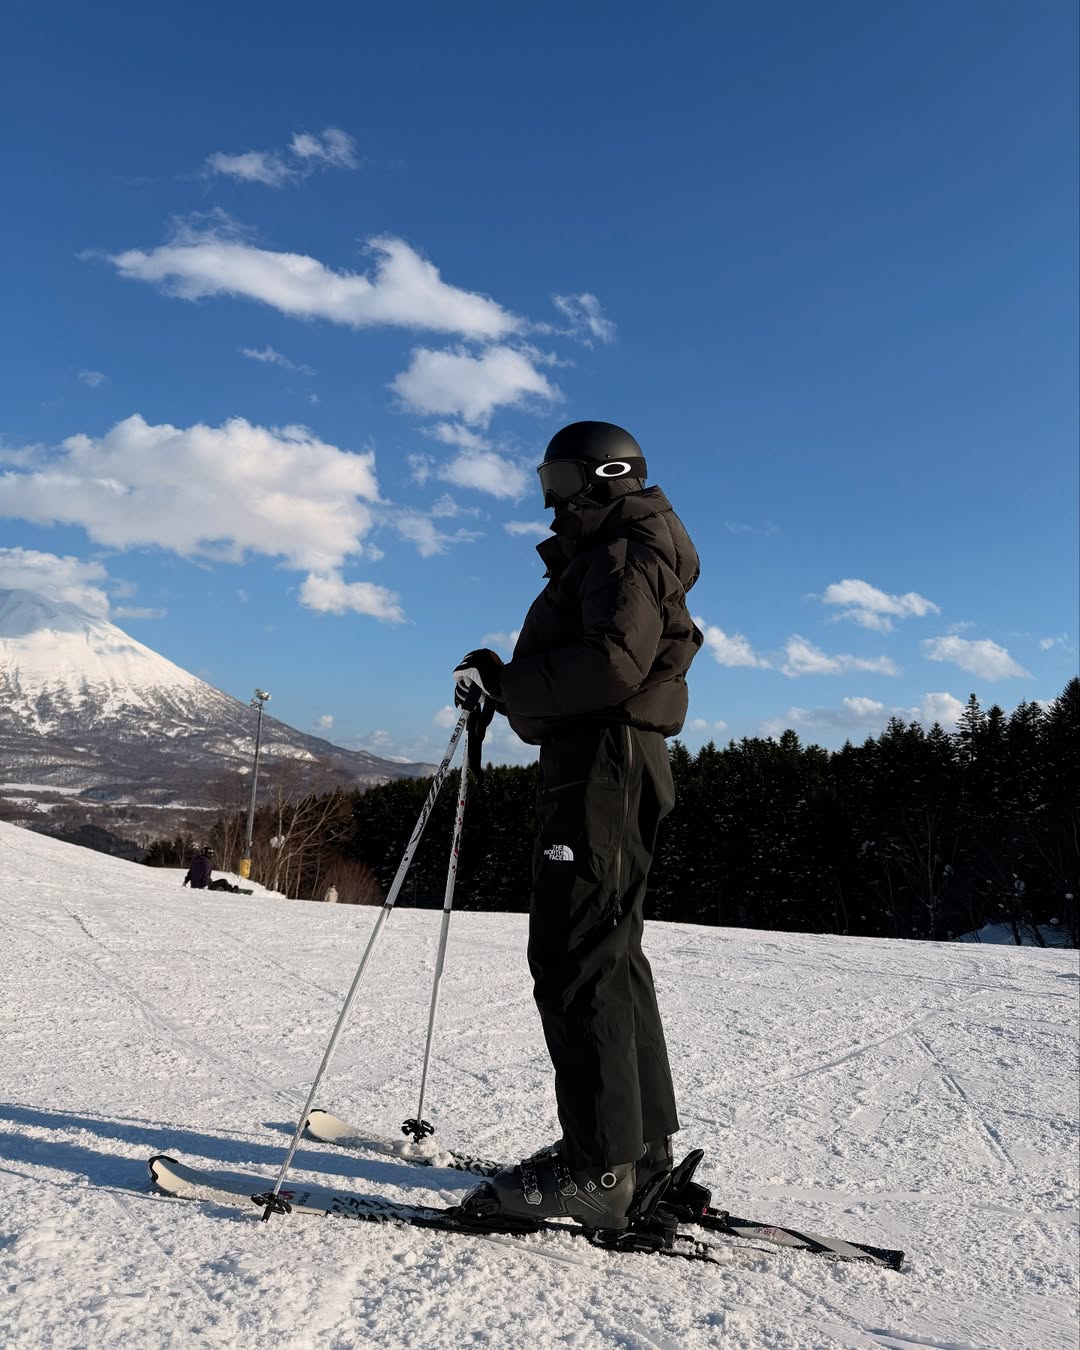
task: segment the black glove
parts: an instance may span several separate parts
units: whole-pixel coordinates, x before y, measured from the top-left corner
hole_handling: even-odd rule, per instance
[[[471,709],[477,705],[481,694],[486,694],[498,705],[502,700],[501,678],[502,660],[495,652],[488,649],[479,649],[467,654],[454,670],[455,686],[455,707]]]
[[[492,720],[496,710],[494,701],[490,698],[486,698],[469,711],[467,726],[469,767],[479,779],[482,774],[482,747],[486,731]]]

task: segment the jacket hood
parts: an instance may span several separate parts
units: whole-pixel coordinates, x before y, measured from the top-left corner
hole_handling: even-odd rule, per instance
[[[654,486],[600,503],[578,499],[561,508],[552,524],[555,537],[541,542],[536,549],[551,575],[556,575],[574,558],[586,549],[618,539],[652,550],[674,574],[687,592],[698,579],[700,568],[697,552],[685,528],[662,490]]]

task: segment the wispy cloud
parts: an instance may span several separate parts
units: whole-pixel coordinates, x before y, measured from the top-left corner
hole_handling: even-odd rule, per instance
[[[606,344],[615,341],[616,325],[605,316],[599,301],[595,295],[584,291],[576,295],[556,295],[552,297],[553,303],[570,325],[569,334],[592,346],[594,341]]]
[[[325,714],[316,718],[313,723],[314,729],[321,732],[328,732],[333,728],[335,719],[333,715],[329,714]]]
[[[167,611],[161,608],[149,607],[139,607],[119,606],[114,611],[114,616],[118,618],[149,620],[160,620],[166,617]]]
[[[306,376],[314,376],[317,372],[309,365],[294,362],[268,345],[261,349],[246,347],[239,348],[241,354],[250,359],[266,364],[270,364],[292,372]]]
[[[480,434],[463,425],[446,422],[440,422],[430,427],[423,428],[423,434],[443,443],[471,450],[483,450],[491,448],[491,442]]]
[[[484,635],[481,639],[483,645],[498,649],[507,653],[512,653],[520,633],[520,629],[509,632],[495,632]]]
[[[945,730],[953,730],[965,704],[947,692],[925,694],[919,705],[913,707],[891,706],[877,700],[860,696],[845,697],[839,706],[809,708],[791,707],[783,717],[768,720],[761,728],[763,735],[777,736],[787,729],[839,733],[847,736],[872,735],[883,731],[891,717],[898,717],[906,723],[915,721],[927,728],[938,722]]]
[[[209,224],[179,226],[170,242],[148,251],[133,249],[109,257],[121,276],[161,286],[167,293],[189,301],[222,294],[257,300],[291,316],[322,319],[356,328],[390,326],[454,334],[481,339],[499,339],[521,329],[523,321],[483,295],[446,284],[435,266],[400,239],[384,235],[368,240],[367,251],[375,259],[371,275],[335,270],[306,255],[265,250],[238,236],[236,224],[218,214]]]
[[[736,522],[725,520],[724,527],[730,534],[766,537],[771,537],[779,534],[780,530],[775,524],[757,525],[741,522]]]
[[[686,724],[687,729],[698,733],[721,732],[728,729],[728,723],[722,720],[711,721],[700,716],[689,720]]]
[[[717,626],[707,624],[701,617],[696,617],[694,621],[704,634],[706,648],[710,651],[718,664],[727,667],[753,667],[768,668],[770,664],[768,660],[755,653],[750,642],[741,634],[729,635]]]
[[[829,655],[800,635],[792,635],[785,645],[785,659],[780,668],[783,674],[793,678],[804,675],[834,675],[854,671],[872,672],[891,676],[900,673],[895,663],[889,657],[863,658],[848,654]]]
[[[107,377],[103,372],[87,369],[79,370],[77,377],[79,381],[89,388],[95,389],[107,382]]]
[[[546,538],[552,533],[548,523],[541,521],[524,521],[516,520],[503,523],[503,528],[508,534],[516,536],[534,536],[540,538]]]
[[[888,594],[862,580],[847,579],[829,586],[820,598],[824,604],[840,607],[840,613],[834,617],[838,619],[849,619],[863,627],[883,632],[892,631],[894,618],[922,617],[928,614],[940,613],[939,605],[914,592],[898,595]]]
[[[486,426],[495,410],[501,407],[517,407],[533,397],[552,403],[561,398],[560,391],[537,369],[529,355],[512,347],[497,344],[476,355],[463,350],[414,349],[409,367],[395,378],[392,387],[409,410],[420,414],[460,416],[467,424]]]
[[[452,534],[441,531],[435,523],[436,512],[426,513],[411,509],[394,511],[390,517],[394,527],[403,538],[415,545],[421,557],[431,557],[445,553],[451,544],[471,542],[478,537],[476,533],[460,528]]]
[[[969,640],[954,636],[948,636],[924,640],[921,644],[924,655],[928,660],[951,663],[981,678],[991,682],[1010,677],[1029,677],[1030,673],[1011,657],[1007,650],[989,639]]]
[[[237,181],[277,188],[298,184],[320,169],[356,169],[359,165],[354,138],[338,128],[328,128],[320,134],[295,133],[286,149],[279,150],[251,150],[238,153],[215,152],[206,159],[206,170],[211,174],[228,177]]]
[[[1041,651],[1048,651],[1058,647],[1064,650],[1070,650],[1068,645],[1069,641],[1069,635],[1064,633],[1058,636],[1041,638],[1038,645]]]

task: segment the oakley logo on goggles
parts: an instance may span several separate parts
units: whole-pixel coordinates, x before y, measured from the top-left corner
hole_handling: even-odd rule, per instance
[[[590,484],[593,479],[608,479],[628,476],[645,477],[645,460],[638,458],[598,462],[566,459],[554,460],[541,464],[537,469],[546,505],[556,502],[566,501],[583,492]]]

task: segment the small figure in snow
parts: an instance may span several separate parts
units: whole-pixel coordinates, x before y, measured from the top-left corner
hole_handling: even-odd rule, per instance
[[[541,829],[534,846],[528,953],[537,1005],[553,1067],[562,1139],[474,1190],[465,1203],[479,1213],[529,1218],[569,1216],[594,1229],[624,1229],[630,1223],[636,1197],[672,1167],[671,1135],[679,1128],[668,1057],[649,964],[642,952],[642,908],[660,820],[673,808],[674,796],[666,738],[681,730],[688,706],[686,673],[704,640],[687,610],[686,593],[698,578],[700,560],[684,527],[659,487],[644,488],[647,467],[639,443],[623,429],[604,422],[580,422],[561,429],[552,440],[538,469],[545,507],[554,508],[553,536],[537,546],[549,581],[526,615],[510,663],[488,649],[470,652],[454,671],[456,705],[474,707],[480,694],[487,696],[482,715],[502,711],[521,740],[540,747],[537,813]]]
[[[330,882],[324,894],[323,899],[325,903],[334,903],[338,902],[338,892],[333,882]]]
[[[208,888],[212,874],[212,860],[215,852],[209,847],[204,847],[194,858],[181,885],[186,886],[190,884],[193,889],[203,889]]]

